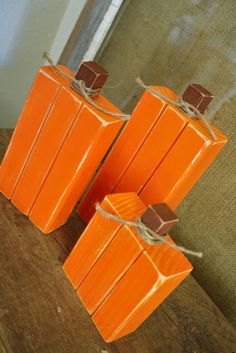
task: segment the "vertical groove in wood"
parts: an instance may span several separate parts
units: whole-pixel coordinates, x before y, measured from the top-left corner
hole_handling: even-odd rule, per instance
[[[2,162],[0,172],[0,190],[7,198],[11,198],[24,167],[27,160],[44,124],[46,118],[58,93],[60,87],[60,83],[56,79],[55,75],[51,77],[48,77],[46,69],[41,69],[38,73],[29,94],[10,142]],[[39,90],[43,93],[39,97]]]
[[[80,204],[78,208],[78,212],[83,220],[88,223],[95,211],[94,206],[95,202],[102,200],[106,194],[111,194],[121,178],[124,174],[147,137],[160,117],[167,104],[164,100],[154,96],[148,92],[145,92],[131,116],[129,121],[118,138],[102,166],[99,172],[95,178]],[[163,91],[174,100],[177,96],[169,89],[161,87],[155,87],[155,89]]]
[[[151,246],[146,249],[138,258],[124,275],[92,316],[94,322],[104,339],[109,342],[128,334],[133,331],[151,314],[154,309],[162,303],[167,297],[192,270],[192,266],[182,253],[163,244],[150,250]],[[172,241],[169,236],[168,240]]]
[[[74,288],[78,288],[86,276],[117,233],[122,226],[117,222],[108,219],[101,215],[97,212],[88,225],[81,237],[68,257],[63,267],[66,274],[74,287]],[[127,193],[125,194],[115,194],[106,196],[101,206],[107,212],[118,215],[122,218],[132,220],[136,219],[137,215],[143,213],[145,207],[135,193]]]
[[[50,172],[57,157],[82,105],[82,101],[76,101],[72,95],[70,95],[66,89],[62,87],[59,92],[56,98],[42,130],[29,158],[12,197],[12,203],[22,212],[27,215],[30,211],[47,177]]]
[[[140,197],[144,202],[149,204],[162,202],[166,202],[172,210],[177,208],[177,207],[208,167],[210,163],[212,163],[219,152],[224,146],[228,139],[220,133],[217,134],[218,141],[213,141],[208,132],[200,126],[190,121],[190,122],[175,143],[161,164],[140,193]]]

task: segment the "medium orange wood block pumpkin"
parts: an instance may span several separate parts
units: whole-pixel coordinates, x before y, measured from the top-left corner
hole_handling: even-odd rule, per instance
[[[92,319],[105,341],[110,342],[128,334],[137,329],[144,321],[190,273],[192,269],[192,265],[182,253],[166,245],[162,244],[158,246],[147,246],[146,248],[117,284],[92,316]],[[168,235],[167,240],[172,241]]]
[[[41,67],[37,74],[15,129],[9,145],[0,167],[0,190],[7,198],[11,198],[16,186],[33,148],[44,125],[60,89],[62,83],[66,82],[66,79],[62,79],[61,76],[49,67]],[[61,69],[70,74],[72,74],[70,70],[62,66]]]
[[[186,115],[186,119],[188,119],[188,123],[186,127],[182,132],[166,156],[143,188],[138,193],[145,203],[154,203],[165,202],[173,209],[177,209],[176,208],[206,170],[216,157],[217,155],[227,142],[227,138],[210,123],[209,124],[215,135],[215,139],[207,126],[200,119],[193,119]],[[203,87],[197,84],[191,84],[185,91],[183,95],[183,99],[195,107],[203,114],[208,105],[213,98],[212,94]]]
[[[95,203],[101,201],[108,194],[113,192],[133,160],[155,125],[159,120],[163,112],[167,108],[167,103],[165,100],[155,96],[148,92],[145,92],[132,114],[130,119],[123,131],[114,145],[89,189],[78,208],[78,213],[85,222],[89,222],[95,211]],[[171,132],[171,137],[163,146],[160,151],[158,158],[161,159],[163,155],[168,149],[169,140],[173,141],[173,135],[180,130],[183,123],[182,118],[181,121],[176,123]],[[174,92],[167,88],[163,87],[151,87],[156,90],[175,100],[177,97]],[[126,188],[127,191],[133,191],[133,187],[129,190]],[[142,162],[146,163],[147,158]],[[159,125],[163,125],[161,121]],[[121,187],[119,191],[123,191]],[[165,125],[165,132],[167,128]]]
[[[80,238],[65,262],[63,268],[68,278],[76,290],[89,273],[101,255],[101,254],[105,252],[109,244],[122,227],[119,223],[108,219],[102,216],[98,213],[96,213],[88,225]],[[134,220],[142,214],[144,213],[145,207],[142,201],[133,193],[128,193],[124,194],[115,194],[106,196],[101,205],[102,208],[109,213],[117,215],[124,219]]]
[[[216,157],[217,155],[227,142],[227,138],[210,123],[209,125],[215,135],[215,139],[207,126],[200,119],[193,119],[186,115],[188,120],[188,124],[176,141],[165,158],[139,193],[144,202],[149,203],[154,203],[165,202],[173,209],[177,209],[176,208],[206,170]],[[203,87],[197,84],[192,84],[186,90],[183,95],[183,99],[195,107],[203,114],[209,103],[213,98],[212,94]]]
[[[121,192],[132,191],[137,192],[146,204],[165,202],[173,209],[175,209],[215,158],[227,141],[226,137],[210,124],[210,125],[216,136],[217,140],[214,139],[209,130],[202,121],[190,117],[182,110],[170,104],[168,104],[144,142],[139,149],[117,184],[114,188],[112,192]],[[212,99],[213,95],[203,87],[196,84],[191,84],[186,90],[183,95],[183,99],[203,113]],[[96,190],[96,180],[99,179],[99,173],[98,175],[78,209],[80,215],[85,220],[84,214],[88,214],[93,204],[89,204],[94,197],[103,191],[102,189]],[[104,178],[109,186],[109,173]],[[100,174],[104,171],[102,167]]]

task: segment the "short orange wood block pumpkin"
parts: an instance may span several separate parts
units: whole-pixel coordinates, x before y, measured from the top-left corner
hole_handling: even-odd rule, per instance
[[[128,226],[122,226],[115,221],[106,219],[96,212],[81,238],[64,264],[64,270],[77,292],[105,341],[110,342],[135,330],[151,313],[178,285],[192,270],[191,264],[182,253],[163,244],[158,245],[149,245],[142,239],[135,229]],[[138,196],[134,192],[125,194],[115,194],[107,196],[101,206],[105,210],[122,218],[130,220],[136,220],[145,213],[147,208]],[[122,213],[121,209],[130,205],[129,209],[137,210],[128,217],[127,212]],[[111,225],[116,226],[116,231],[111,230]],[[173,242],[168,235],[167,240]],[[109,201],[110,207],[106,208]]]

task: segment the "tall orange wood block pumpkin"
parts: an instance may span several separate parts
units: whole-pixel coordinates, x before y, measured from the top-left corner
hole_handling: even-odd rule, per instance
[[[29,215],[30,220],[44,233],[48,233],[52,231],[65,223],[77,202],[78,201],[107,151],[122,125],[123,120],[98,111],[87,104],[84,104],[58,155],[56,160],[48,175],[32,208]],[[113,105],[104,98],[99,99],[107,109],[114,111],[119,112]]]
[[[67,81],[49,67],[42,67],[37,74],[32,87],[30,91],[24,107],[19,119],[3,160],[1,164],[0,173],[0,190],[7,198],[11,198],[18,181],[29,158],[32,150],[45,123],[61,87],[61,84]],[[61,69],[70,74],[72,74],[70,70],[62,66]]]
[[[71,87],[71,82],[70,78],[65,79],[63,75],[59,75],[61,86],[60,90],[56,99],[37,140],[33,148],[19,180],[12,198],[12,202],[25,214],[29,214],[56,160],[61,149],[67,138],[71,138],[70,132],[74,125],[78,127],[80,135],[76,136],[81,140],[83,137],[86,146],[80,142],[81,147],[80,152],[77,146],[74,146],[74,151],[70,152],[76,155],[77,161],[83,158],[83,148],[89,148],[92,141],[91,138],[96,138],[99,129],[104,131],[105,135],[100,151],[97,155],[97,159],[101,159],[118,131],[121,121],[104,118],[102,113],[95,110],[76,90]],[[94,62],[90,63],[82,63],[76,76],[83,80],[87,89],[101,89],[108,75],[106,71]],[[114,111],[116,108],[102,96],[93,99],[95,102]],[[82,107],[87,107],[91,110],[91,114],[85,110],[80,111]],[[96,167],[90,163],[92,172],[94,172]],[[67,158],[64,154],[64,164],[68,163]],[[87,117],[87,127],[83,122]],[[86,183],[81,183],[81,187],[85,187]],[[102,128],[109,124],[114,126]],[[88,172],[88,178],[92,174]],[[47,202],[47,195],[44,201]],[[103,123],[98,124],[98,120]],[[85,136],[81,137],[82,133]],[[42,225],[42,230],[45,231]]]
[[[192,266],[182,253],[164,244],[156,245],[150,245],[143,240],[135,228],[124,225],[122,226],[114,220],[108,220],[96,212],[86,230],[65,263],[64,269],[69,279],[80,297],[98,329],[105,340],[109,342],[134,331],[151,313],[176,287],[191,271]],[[102,209],[126,220],[136,220],[140,218],[144,224],[161,234],[166,234],[176,221],[175,216],[167,206],[159,205],[147,208],[135,193],[115,194],[107,196],[105,200],[110,202],[112,212],[108,210],[105,201],[101,204]],[[129,206],[130,209],[137,210],[132,214],[122,217],[121,205]],[[108,226],[104,226],[104,222],[117,227],[115,234]],[[93,262],[85,259],[93,254]],[[168,235],[167,240],[174,243]],[[99,230],[98,238],[95,229]],[[82,264],[82,276],[80,275]],[[83,271],[85,265],[87,271]],[[96,238],[95,243],[91,240]],[[96,262],[94,255],[96,253]],[[75,278],[81,279],[76,281]]]
[[[51,231],[65,223],[78,199],[80,197],[124,122],[123,115],[115,106],[99,93],[109,74],[104,69],[94,62],[88,62],[81,65],[76,76],[77,80],[83,81],[83,86],[79,87],[76,83],[72,82],[74,75],[69,70],[56,67],[47,67],[43,70],[47,73],[46,77],[50,84],[54,77],[58,87],[57,94],[46,115],[40,116],[43,121],[40,126],[35,127],[34,133],[37,135],[30,147],[27,145],[24,150],[27,155],[22,166],[13,190],[12,201],[24,214],[29,215],[33,223],[46,233]],[[15,136],[31,134],[30,123],[33,119],[32,106],[28,107],[31,103],[35,103],[35,97],[44,97],[48,82],[44,81],[40,86],[36,86],[33,98],[25,105],[29,112],[26,120],[16,128]],[[7,174],[11,176],[10,169],[3,168],[10,163],[15,174],[13,159],[17,157],[17,146],[20,142],[19,137],[13,149],[10,144],[10,153],[7,153],[1,168],[3,180],[7,180]],[[64,77],[65,72],[70,76]],[[36,104],[41,104],[39,99]],[[91,98],[85,98],[90,94]],[[84,90],[86,95],[84,99]]]
[[[145,92],[131,116],[129,121],[111,150],[102,167],[90,187],[87,193],[78,208],[78,212],[82,219],[86,222],[90,220],[95,211],[95,203],[102,201],[105,195],[112,193],[130,165],[143,144],[149,135],[156,123],[160,125],[162,130],[166,132],[170,127],[164,124],[160,119],[167,106],[167,102],[163,99],[155,96],[148,92]],[[160,150],[157,158],[161,160],[165,153],[176,138],[175,134],[178,134],[182,127],[183,123],[182,118],[181,121],[174,123],[173,129],[170,133],[170,137],[163,143],[163,137],[160,141],[163,145]],[[163,87],[153,87],[153,89],[159,91],[174,100],[178,97],[170,89]],[[148,159],[147,157],[143,163],[148,163]],[[143,164],[142,166],[142,171],[146,168]],[[133,185],[130,190],[126,189],[128,191],[133,191]],[[168,121],[172,119],[168,116]]]

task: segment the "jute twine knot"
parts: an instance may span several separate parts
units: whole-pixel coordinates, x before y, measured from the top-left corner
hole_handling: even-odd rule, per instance
[[[217,141],[217,137],[214,131],[207,120],[204,115],[199,112],[198,109],[189,103],[180,98],[176,101],[171,99],[165,95],[160,92],[157,91],[144,84],[144,83],[139,77],[135,80],[140,86],[155,96],[156,96],[164,100],[173,105],[184,112],[189,116],[194,119],[200,119],[208,130],[214,140]]]
[[[73,87],[83,96],[85,100],[98,110],[108,115],[115,116],[113,117],[121,118],[124,120],[128,120],[130,117],[130,115],[122,114],[117,112],[113,112],[109,111],[98,104],[91,98],[96,96],[100,93],[101,89],[93,89],[86,87],[84,81],[82,80],[78,80],[74,77],[68,74],[55,65],[54,63],[47,52],[43,52],[43,58],[47,60],[50,65],[53,69],[53,70],[57,72],[63,76],[71,80],[72,82]]]
[[[170,242],[164,237],[159,235],[153,231],[153,230],[148,227],[139,219],[135,222],[133,221],[125,220],[121,218],[106,211],[101,207],[99,203],[96,203],[95,207],[97,212],[103,216],[104,217],[124,225],[130,226],[135,228],[143,240],[149,244],[154,245],[160,245],[160,243],[163,243],[176,250],[197,257],[201,258],[204,254],[201,252],[195,252],[186,248]]]

